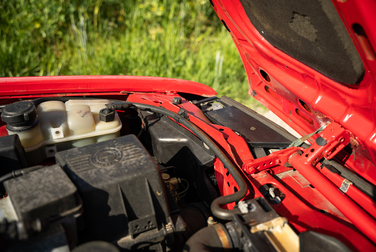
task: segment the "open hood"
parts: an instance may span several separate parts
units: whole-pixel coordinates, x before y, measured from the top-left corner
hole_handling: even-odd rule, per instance
[[[312,133],[326,123],[333,121],[338,123],[353,134],[352,146],[356,153],[366,157],[375,165],[376,158],[375,95],[376,63],[374,49],[376,45],[375,15],[376,1],[317,0],[313,1],[295,1],[221,0],[211,0],[214,9],[236,44],[249,79],[249,94],[255,98],[285,121],[302,135]],[[363,166],[364,170],[359,172],[369,179],[375,171],[368,166]]]
[[[195,82],[166,78],[126,76],[64,76],[0,78],[0,251],[135,251],[245,251],[376,251],[376,156],[375,97],[376,66],[375,53],[376,31],[371,29],[376,22],[376,2],[348,0],[263,1],[257,0],[211,0],[212,4],[237,46],[249,79],[250,94],[274,112],[304,136],[298,140],[280,127],[247,107],[226,96],[216,98],[216,92],[209,87]]]

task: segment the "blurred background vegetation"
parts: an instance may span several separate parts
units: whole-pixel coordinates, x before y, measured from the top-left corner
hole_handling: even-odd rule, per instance
[[[200,82],[213,87],[220,95],[227,95],[251,107],[259,107],[258,103],[248,95],[247,78],[240,58],[231,37],[221,23],[207,0],[147,0],[143,1],[127,0],[9,0],[0,2],[0,77],[17,76],[74,75],[135,75],[168,77],[184,79]]]

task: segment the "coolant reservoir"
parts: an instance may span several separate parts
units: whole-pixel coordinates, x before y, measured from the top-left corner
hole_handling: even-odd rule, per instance
[[[28,101],[22,101],[14,103],[5,106],[2,110],[1,118],[7,125],[7,130],[9,135],[14,134],[18,134],[24,147],[26,148],[32,146],[38,145],[43,139],[43,138],[36,112],[35,106],[32,102]]]
[[[46,158],[54,156],[56,152],[74,147],[78,147],[111,139],[118,137],[122,124],[115,110],[113,115],[110,119],[100,120],[100,111],[106,108],[105,104],[111,101],[102,99],[92,100],[79,100],[73,99],[66,102],[58,101],[48,101],[40,103],[36,110],[33,102],[25,101],[14,103],[4,107],[2,117],[3,121],[7,123],[7,130],[9,134],[18,134],[27,154],[29,164],[35,164],[41,162]]]

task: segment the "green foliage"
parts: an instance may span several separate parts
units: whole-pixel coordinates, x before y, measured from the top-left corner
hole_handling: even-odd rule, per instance
[[[208,2],[204,0],[191,1],[187,0],[176,1],[170,0],[148,0],[142,1],[124,0],[16,0],[14,1],[0,1],[0,76],[65,75],[132,75],[159,76],[186,79],[203,83],[215,88],[220,95],[227,95],[249,105],[258,105],[247,94],[248,88],[246,75],[235,45]]]

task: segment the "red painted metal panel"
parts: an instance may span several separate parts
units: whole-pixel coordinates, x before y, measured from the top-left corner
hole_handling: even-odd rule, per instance
[[[33,95],[43,96],[49,94],[58,94],[85,93],[92,92],[90,93],[129,92],[148,92],[171,93],[181,92],[210,97],[216,95],[216,92],[211,88],[200,83],[184,80],[167,78],[153,77],[125,76],[53,76],[51,77],[26,77],[4,78],[0,78],[0,97],[15,96],[19,97]]]

